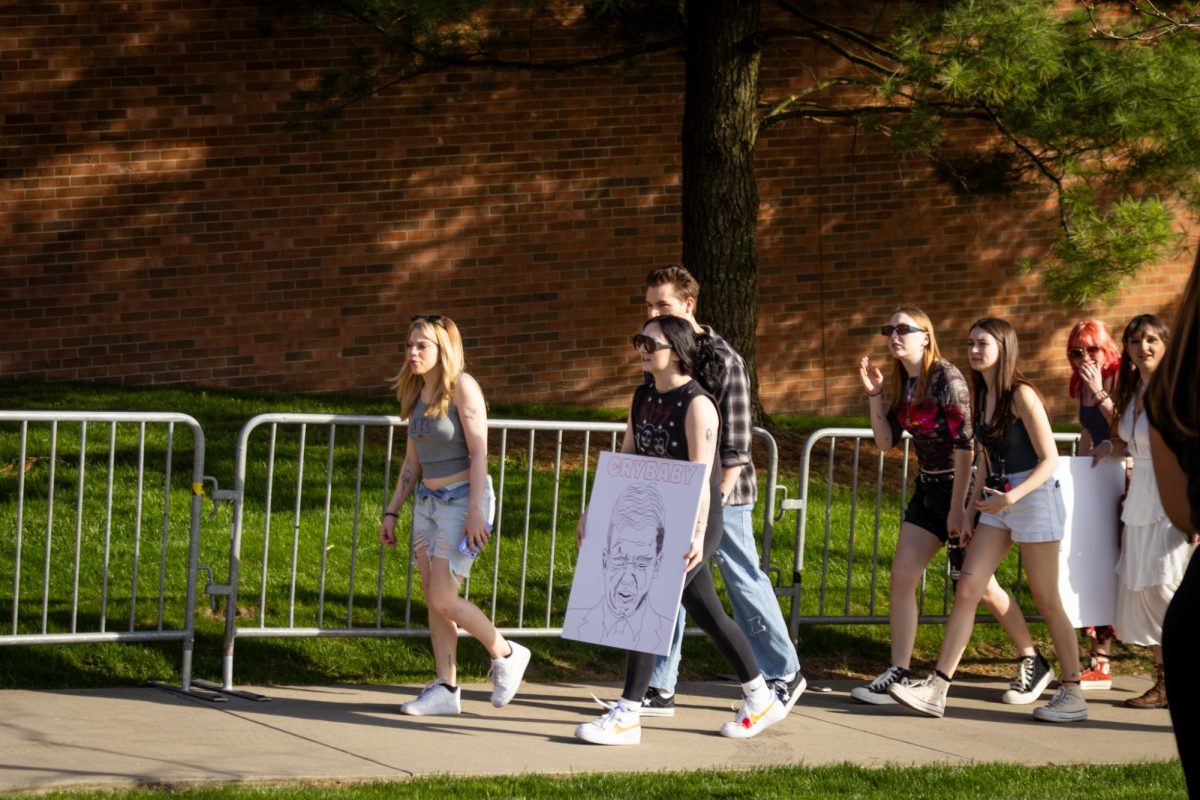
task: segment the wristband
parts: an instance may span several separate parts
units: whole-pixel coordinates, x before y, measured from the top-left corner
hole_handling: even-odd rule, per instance
[[[383,517],[389,517],[398,518],[398,512],[389,511],[384,512]]]
[[[882,387],[881,389],[874,393],[867,392],[866,394],[869,398],[874,397],[880,396],[883,392],[883,391]]]

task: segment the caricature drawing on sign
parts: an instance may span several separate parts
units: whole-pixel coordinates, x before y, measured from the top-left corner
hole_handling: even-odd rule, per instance
[[[674,624],[674,615],[661,615],[652,605],[650,591],[662,567],[666,520],[665,504],[657,489],[649,483],[636,483],[626,487],[617,498],[612,509],[600,562],[603,574],[600,602],[589,608],[572,608],[568,610],[569,621],[576,623],[564,628],[564,636],[642,652],[659,652],[668,647]]]

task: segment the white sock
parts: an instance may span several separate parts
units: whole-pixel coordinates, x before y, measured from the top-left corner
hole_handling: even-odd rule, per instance
[[[794,672],[781,676],[777,679],[789,684],[796,676],[797,672]]]
[[[618,701],[618,706],[621,711],[635,713],[640,715],[640,710],[642,705],[642,701],[634,701],[621,697]]]
[[[774,691],[767,684],[761,673],[751,681],[741,684],[744,696],[751,709],[758,711],[767,707],[774,698]]]
[[[665,700],[670,698],[674,696],[675,692],[662,689],[655,687],[656,690],[660,697]]]

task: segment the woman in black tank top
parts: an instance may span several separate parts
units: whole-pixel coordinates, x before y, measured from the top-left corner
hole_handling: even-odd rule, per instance
[[[1049,722],[1066,722],[1087,719],[1087,707],[1080,690],[1078,643],[1058,591],[1059,544],[1064,523],[1061,499],[1053,474],[1057,464],[1057,451],[1042,398],[1017,369],[1017,335],[1007,321],[986,317],[973,324],[968,341],[976,440],[989,454],[990,468],[986,481],[977,481],[975,508],[982,512],[978,526],[963,533],[969,544],[952,611],[948,621],[936,668],[925,680],[908,685],[893,684],[888,693],[899,702],[929,716],[943,716],[949,685],[973,630],[977,606],[989,578],[1016,541],[1019,545],[1030,591],[1052,637],[1062,674],[1062,685],[1048,704],[1034,709],[1034,718]],[[999,466],[999,460],[1024,459],[1025,471],[1015,472]],[[1048,669],[1042,673],[1043,688],[1053,675]],[[1031,454],[1037,459],[1035,464],[1027,463]]]
[[[739,677],[746,703],[719,731],[730,738],[748,738],[787,716],[787,710],[758,669],[747,637],[722,608],[707,563],[718,547],[723,530],[719,483],[720,473],[715,467],[721,422],[709,387],[719,385],[723,368],[710,344],[703,348],[697,341],[691,323],[670,315],[650,319],[633,339],[643,370],[655,379],[636,388],[620,452],[704,464],[710,489],[702,498],[698,521],[684,562],[673,565],[664,560],[661,569],[687,570],[681,603],[691,618],[708,634]],[[618,702],[605,705],[609,710],[596,720],[577,726],[575,737],[594,744],[627,745],[639,744],[641,707],[648,688],[655,660],[654,653],[627,651],[625,684]],[[580,545],[583,541],[585,513],[577,532]]]

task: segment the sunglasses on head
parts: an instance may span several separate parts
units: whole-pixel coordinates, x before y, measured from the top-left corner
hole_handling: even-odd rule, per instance
[[[905,336],[912,333],[921,332],[926,332],[923,328],[902,323],[898,325],[883,325],[880,330],[882,336],[890,337],[894,334],[901,336]]]
[[[1103,351],[1101,347],[1095,346],[1091,346],[1086,348],[1080,347],[1072,347],[1067,350],[1068,357],[1072,359],[1082,359],[1085,353],[1095,358],[1100,355]]]
[[[410,319],[411,322],[423,321],[432,324],[440,324],[444,326],[443,320],[446,319],[441,315],[421,315],[413,315]]]
[[[643,334],[638,334],[633,336],[631,340],[634,349],[647,354],[652,354],[660,350],[667,349],[671,349],[671,345],[659,342],[651,337]]]

